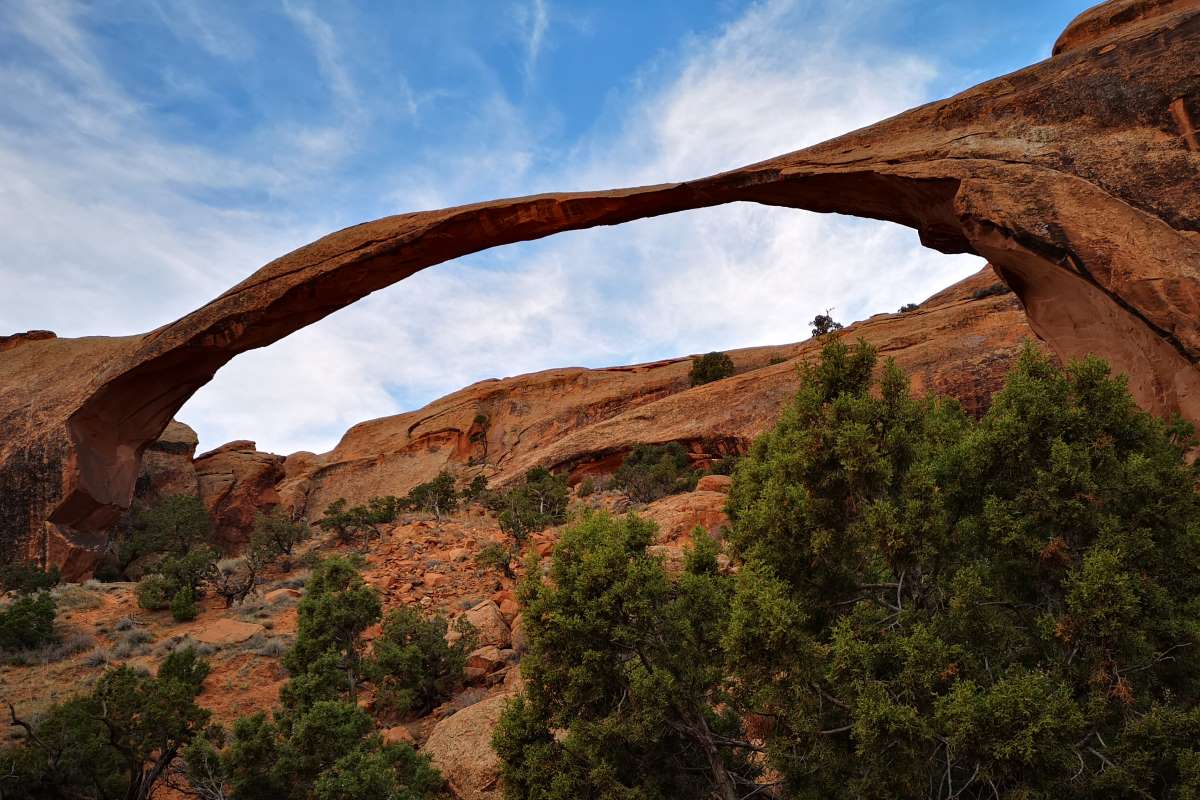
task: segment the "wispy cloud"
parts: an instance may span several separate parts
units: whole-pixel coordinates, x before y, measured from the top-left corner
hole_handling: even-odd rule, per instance
[[[546,0],[529,0],[528,5],[520,7],[520,13],[525,41],[525,52],[524,69],[526,80],[532,81],[550,23],[549,9]]]

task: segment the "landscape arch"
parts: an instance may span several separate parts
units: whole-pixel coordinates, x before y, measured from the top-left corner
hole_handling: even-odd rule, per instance
[[[974,253],[987,258],[1025,306],[1033,329],[1063,358],[1097,352],[1128,376],[1137,402],[1160,415],[1175,413],[1200,424],[1200,153],[1194,123],[1200,108],[1200,0],[1113,0],[1085,13],[1067,28],[1047,61],[813,147],[695,181],[607,191],[540,195],[388,217],[341,230],[277,259],[201,308],[143,336],[60,339],[33,333],[0,339],[0,558],[16,552],[47,559],[50,548],[95,548],[131,500],[142,454],[187,399],[235,355],[271,343],[421,269],[483,249],[568,231],[738,201],[889,220],[915,229],[926,246],[947,253]]]

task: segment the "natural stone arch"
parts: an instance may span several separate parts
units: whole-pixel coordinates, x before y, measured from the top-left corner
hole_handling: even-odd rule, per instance
[[[45,557],[52,546],[95,546],[131,498],[141,454],[191,395],[237,354],[268,344],[421,269],[482,249],[562,232],[742,200],[887,220],[917,229],[924,244],[945,253],[977,253],[990,261],[1023,301],[1033,327],[1062,357],[1097,352],[1130,376],[1134,396],[1148,409],[1200,421],[1200,163],[1192,121],[1200,108],[1200,0],[1116,0],[1085,13],[1067,29],[1050,60],[814,147],[696,181],[600,192],[541,195],[389,217],[339,231],[272,262],[197,311],[143,336],[63,340],[32,337],[0,341],[0,544]]]

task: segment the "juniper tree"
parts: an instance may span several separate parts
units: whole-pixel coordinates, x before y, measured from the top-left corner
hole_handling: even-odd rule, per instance
[[[1137,408],[1124,382],[1093,357],[1061,367],[1029,345],[985,416],[976,425],[951,402],[913,398],[903,375],[889,362],[880,371],[869,345],[827,344],[818,363],[803,370],[801,390],[776,427],[758,440],[736,469],[730,498],[731,544],[742,565],[725,645],[740,704],[772,721],[764,736],[770,765],[781,773],[789,797],[1194,797],[1200,790],[1200,508],[1195,491],[1196,473],[1183,456],[1194,443],[1186,425],[1162,422]]]
[[[8,710],[12,725],[22,731],[18,744],[0,750],[0,797],[125,798],[129,800],[146,800],[154,794],[181,753],[202,730],[210,714],[194,703],[209,668],[190,648],[174,652],[162,662],[154,678],[124,666],[106,671],[90,692],[52,707],[36,721],[25,720],[10,704]]]
[[[747,758],[750,745],[742,740],[738,716],[726,700],[720,643],[727,616],[727,579],[717,573],[715,544],[701,536],[684,575],[670,579],[660,560],[647,552],[657,528],[633,516],[617,519],[596,513],[563,532],[545,580],[535,569],[519,588],[529,645],[521,665],[527,688],[504,712],[492,741],[501,757],[506,796],[512,800],[565,800],[579,798],[636,798],[715,797],[732,800],[755,790],[756,771]]]
[[[722,352],[714,351],[693,359],[689,375],[690,385],[697,386],[723,379],[732,376],[735,370],[734,364],[729,356]]]

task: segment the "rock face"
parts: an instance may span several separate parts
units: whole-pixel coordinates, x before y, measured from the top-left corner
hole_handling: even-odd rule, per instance
[[[229,443],[199,457],[194,462],[200,497],[213,518],[216,537],[229,549],[234,549],[245,541],[245,535],[252,527],[256,513],[268,510],[280,502],[275,486],[284,478],[284,457],[258,451],[254,442],[241,440]]]
[[[925,245],[948,253],[971,252],[986,257],[1018,295],[1034,329],[1062,357],[1097,352],[1130,376],[1130,388],[1144,408],[1200,421],[1200,152],[1196,134],[1200,97],[1200,0],[1115,0],[1083,14],[1062,34],[1054,58],[816,146],[696,181],[611,191],[543,195],[395,216],[345,229],[280,258],[191,314],[148,334],[116,338],[34,339],[0,351],[0,556],[45,556],[52,535],[78,549],[103,545],[104,531],[130,503],[143,454],[190,395],[235,355],[271,343],[370,293],[435,264],[492,246],[738,200],[888,220],[917,229]],[[459,432],[452,446],[470,450],[476,443]]]
[[[195,495],[199,493],[199,488],[196,471],[193,460],[198,443],[198,438],[194,430],[185,424],[172,420],[163,432],[144,452],[135,490],[135,498],[151,503],[167,496],[184,494]]]

